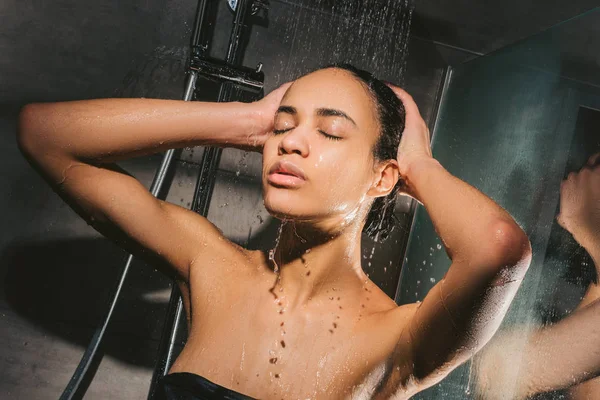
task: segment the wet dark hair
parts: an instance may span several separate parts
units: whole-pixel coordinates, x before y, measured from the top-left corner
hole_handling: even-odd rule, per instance
[[[376,78],[369,72],[357,68],[350,64],[343,63],[329,65],[319,69],[328,69],[333,68],[347,71],[367,88],[377,111],[380,129],[380,135],[373,149],[373,154],[376,160],[382,161],[397,158],[398,147],[405,127],[405,109],[403,104],[390,87],[380,80]],[[375,199],[367,216],[363,232],[373,239],[384,241],[394,228],[394,211],[397,194],[401,184],[400,178],[393,190],[386,196]]]

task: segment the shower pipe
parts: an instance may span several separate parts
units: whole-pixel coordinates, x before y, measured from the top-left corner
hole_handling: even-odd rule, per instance
[[[237,85],[251,91],[258,99],[263,93],[264,74],[260,62],[255,70],[239,66],[243,53],[248,27],[247,21],[249,17],[268,7],[267,0],[240,0],[236,7],[234,21],[225,62],[207,57],[216,10],[217,0],[199,0],[191,46],[192,50],[184,96],[184,101],[192,101],[198,76],[220,82],[218,101],[230,101],[233,97],[232,89]],[[124,266],[107,313],[103,322],[96,330],[68,384],[61,395],[60,400],[71,400],[76,396],[87,373],[98,352],[111,319],[134,256],[129,254]],[[157,379],[166,374],[170,366],[179,320],[182,310],[181,297],[174,284],[160,347],[159,360],[155,369],[150,391],[149,398],[153,396]],[[222,149],[207,147],[202,158],[199,176],[193,202],[192,209],[206,217],[215,181],[215,175]],[[166,177],[173,163],[175,149],[170,149],[164,154],[149,191],[154,197],[158,197],[163,188]],[[207,17],[213,17],[213,21],[207,21]],[[166,357],[161,356],[166,348]]]
[[[209,28],[202,30],[204,21],[216,19],[215,9],[203,9],[202,0],[199,8],[198,17],[196,21],[196,29],[193,35],[192,56],[189,69],[192,76],[201,71],[208,79],[218,79],[221,83],[217,101],[221,102],[230,101],[233,95],[232,90],[236,84],[244,87],[254,93],[255,98],[262,96],[264,76],[260,62],[255,70],[240,66],[249,32],[248,18],[262,9],[266,10],[268,5],[265,1],[255,1],[241,0],[237,4],[225,62],[207,57],[210,40]],[[172,363],[183,310],[182,300],[178,288],[174,285],[171,294],[168,310],[148,398],[153,400],[158,382],[167,373]],[[206,147],[202,158],[191,209],[203,216],[207,216],[215,182],[217,169],[221,155],[223,149],[212,147]]]

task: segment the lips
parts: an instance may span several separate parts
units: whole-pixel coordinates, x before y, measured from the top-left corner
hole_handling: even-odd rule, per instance
[[[270,182],[278,186],[296,186],[306,181],[306,177],[301,168],[288,161],[283,160],[274,164],[270,169],[268,173],[268,178]]]

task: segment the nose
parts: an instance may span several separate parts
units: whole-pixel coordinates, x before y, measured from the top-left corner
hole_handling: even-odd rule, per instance
[[[303,157],[307,157],[309,153],[309,145],[307,136],[307,132],[303,132],[303,128],[297,127],[291,131],[284,134],[284,136],[280,142],[278,149],[279,155],[292,154],[297,154]]]

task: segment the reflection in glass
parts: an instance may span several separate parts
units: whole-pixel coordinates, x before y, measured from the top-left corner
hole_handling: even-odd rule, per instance
[[[413,397],[417,399],[511,399],[524,398],[523,389],[537,399],[597,398],[600,389],[592,387],[600,361],[597,327],[594,345],[591,327],[600,325],[596,288],[597,274],[590,250],[556,221],[561,205],[561,183],[572,172],[581,177],[587,173],[583,167],[592,155],[600,151],[600,75],[596,52],[600,45],[600,8],[491,54],[468,62],[453,69],[446,93],[441,105],[433,141],[433,155],[453,174],[478,188],[504,207],[526,231],[533,246],[533,262],[497,336],[475,358],[475,363],[466,363],[437,385]],[[418,208],[402,272],[398,302],[408,303],[421,299],[435,283],[444,277],[450,262],[444,253],[436,250],[440,241],[426,213]],[[570,349],[569,341],[557,340],[552,360],[525,377],[528,350],[535,337],[544,337],[563,328],[568,331],[564,336],[582,348],[587,364]],[[562,375],[545,376],[553,364]],[[590,381],[571,390],[573,384],[586,380]],[[585,187],[595,187],[591,177]],[[571,365],[565,355],[571,355]]]

